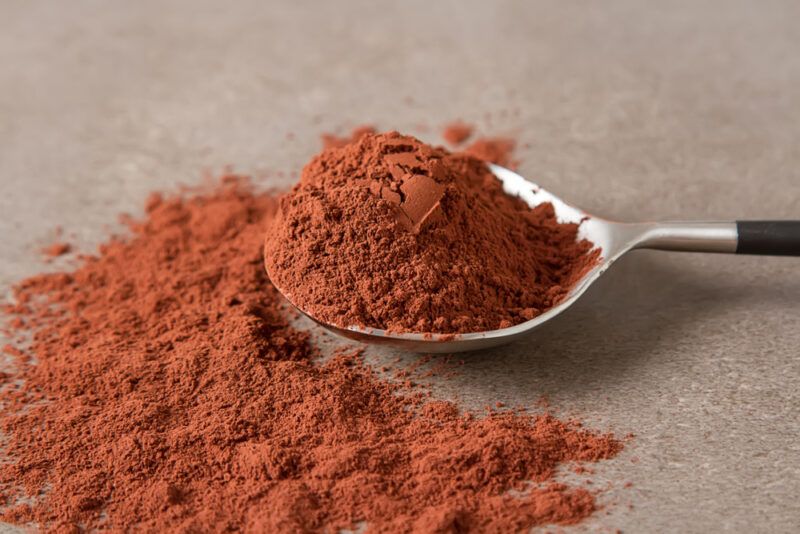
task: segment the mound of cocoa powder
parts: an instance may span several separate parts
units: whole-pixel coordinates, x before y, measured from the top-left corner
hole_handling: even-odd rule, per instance
[[[579,277],[595,264],[599,253],[590,242],[577,239],[578,225],[558,223],[552,204],[541,204],[532,209],[521,200],[503,193],[502,185],[479,158],[427,145],[412,137],[392,132],[383,134],[365,134],[352,143],[323,151],[304,168],[299,182],[281,201],[280,217],[267,234],[265,245],[265,263],[273,281],[292,302],[318,319],[344,327],[354,325],[399,331],[458,333],[502,328],[532,319],[560,301]]]
[[[323,133],[321,136],[322,144],[325,149],[329,148],[342,147],[357,141],[365,135],[378,133],[372,125],[362,125],[353,128],[349,135],[341,136],[330,133]]]
[[[479,418],[448,402],[431,401],[375,374],[353,351],[345,351],[322,363],[307,334],[288,325],[281,297],[265,277],[261,254],[262,237],[277,207],[274,197],[253,191],[243,178],[227,176],[215,188],[167,197],[153,194],[143,221],[131,223],[129,236],[108,240],[93,257],[83,256],[74,270],[30,277],[14,287],[14,301],[3,306],[14,338],[32,336],[32,343],[4,347],[16,366],[0,376],[2,456],[0,467],[0,520],[56,532],[107,531],[174,532],[334,532],[366,522],[367,532],[509,532],[547,523],[570,524],[588,517],[596,508],[594,492],[557,482],[555,472],[565,463],[592,462],[614,456],[623,446],[611,435],[596,433],[550,416],[501,411]]]

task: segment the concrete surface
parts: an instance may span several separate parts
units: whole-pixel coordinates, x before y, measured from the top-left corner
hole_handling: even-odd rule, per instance
[[[515,134],[527,146],[519,151],[522,173],[591,212],[618,219],[800,218],[800,2],[781,2],[324,2],[40,2],[3,0],[0,15],[0,286],[55,265],[43,266],[38,248],[53,241],[57,224],[86,251],[104,238],[121,211],[138,213],[148,191],[199,181],[202,171],[230,164],[244,172],[295,171],[317,150],[319,132],[364,122],[411,132],[436,142],[440,124],[458,117],[479,125],[482,132]],[[496,402],[531,404],[545,393],[561,414],[575,414],[595,426],[637,436],[622,456],[599,467],[594,487],[612,484],[602,499],[609,506],[577,531],[676,532],[792,532],[800,525],[800,395],[800,260],[638,252],[618,264],[579,305],[528,340],[498,351],[467,355],[458,376],[436,382],[437,393],[476,408]],[[272,174],[263,184],[285,187],[292,179]],[[373,351],[376,361],[391,356]]]

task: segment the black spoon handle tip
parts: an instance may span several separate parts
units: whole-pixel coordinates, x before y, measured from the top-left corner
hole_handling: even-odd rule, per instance
[[[737,221],[738,238],[736,252],[738,254],[770,255],[779,256],[800,256],[800,220],[781,220],[765,221]]]

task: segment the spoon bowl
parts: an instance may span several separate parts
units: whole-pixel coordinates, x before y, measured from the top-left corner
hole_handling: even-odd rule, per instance
[[[298,308],[305,315],[326,329],[340,336],[364,343],[386,346],[417,353],[456,353],[496,347],[518,340],[569,308],[607,270],[624,254],[636,248],[646,248],[679,251],[732,253],[750,253],[772,255],[800,255],[800,221],[789,221],[626,223],[609,221],[589,214],[568,203],[509,169],[493,164],[487,164],[491,171],[501,182],[506,193],[520,198],[531,207],[547,202],[552,204],[559,222],[579,224],[578,239],[587,239],[601,252],[597,264],[572,286],[566,295],[558,304],[532,319],[510,327],[495,330],[457,334],[391,332],[386,330],[357,326],[344,326],[327,323]],[[291,303],[291,298],[278,289]]]

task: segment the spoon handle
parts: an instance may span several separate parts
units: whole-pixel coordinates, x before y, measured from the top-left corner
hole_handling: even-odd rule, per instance
[[[677,251],[730,253],[783,256],[800,256],[800,220],[781,220],[777,221],[697,222],[672,222],[648,224],[644,225],[634,248],[644,248]]]
[[[800,256],[800,221],[780,220],[778,221],[737,221],[738,242],[736,252],[738,254],[775,255],[786,256]]]

